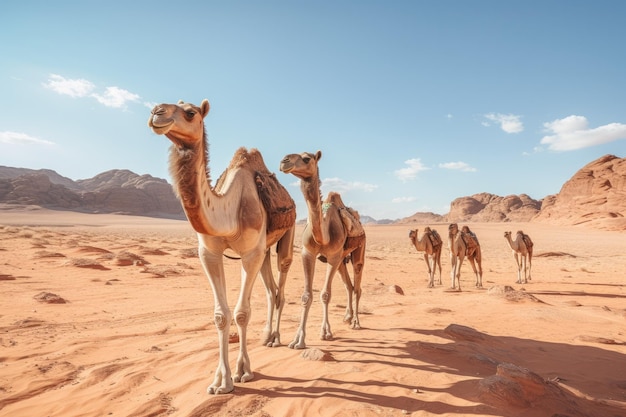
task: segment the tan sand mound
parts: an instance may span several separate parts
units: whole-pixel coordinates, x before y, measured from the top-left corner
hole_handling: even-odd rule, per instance
[[[68,302],[63,298],[53,293],[47,292],[42,292],[32,297],[35,299],[40,302],[50,304],[64,304]]]

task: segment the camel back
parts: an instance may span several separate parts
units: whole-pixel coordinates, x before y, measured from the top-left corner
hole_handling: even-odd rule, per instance
[[[443,244],[443,243],[442,239],[437,231],[433,229],[430,229],[430,227],[425,227],[424,232],[429,239],[433,247],[434,248],[435,248]]]
[[[296,216],[295,203],[285,188],[279,182],[274,173],[256,171],[255,176],[255,180],[260,199],[267,213],[268,218],[267,225],[267,234],[272,234],[274,231],[291,228],[295,223]]]
[[[293,200],[285,188],[280,184],[275,175],[268,170],[265,164],[261,154],[257,149],[253,148],[248,151],[245,147],[241,147],[235,153],[227,169],[246,168],[253,172],[258,194],[267,214],[267,227],[266,231],[269,236],[277,231],[287,229],[294,226],[296,217],[296,207]],[[222,176],[217,181],[216,189],[223,180]]]
[[[465,243],[467,248],[467,255],[470,255],[476,252],[476,251],[480,246],[476,234],[471,231],[468,226],[463,226],[461,233],[461,237]]]
[[[348,238],[361,236],[366,234],[360,221],[360,216],[358,211],[346,206],[343,202],[340,195],[334,192],[330,192],[327,197],[324,205],[332,204],[337,207],[343,224],[347,232]]]
[[[522,235],[522,239],[528,250],[531,250],[533,246],[533,243],[529,235],[525,234],[524,234],[522,230],[520,230],[516,233]]]

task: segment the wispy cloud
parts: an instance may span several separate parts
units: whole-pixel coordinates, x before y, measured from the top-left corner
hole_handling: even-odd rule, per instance
[[[377,185],[360,182],[352,182],[346,181],[336,177],[323,179],[321,187],[323,192],[326,193],[330,191],[333,191],[341,193],[354,190],[369,192],[375,191],[374,190],[379,187]]]
[[[583,116],[572,115],[567,117],[544,123],[544,128],[550,135],[542,137],[540,144],[547,145],[550,150],[561,151],[570,151],[589,147],[611,142],[622,139],[626,139],[626,125],[619,123],[612,123],[595,128],[589,128],[587,119]]]
[[[56,74],[51,74],[47,82],[42,84],[43,86],[56,92],[63,95],[67,95],[71,97],[84,97],[89,96],[91,92],[95,89],[95,85],[89,81],[84,79],[68,79]]]
[[[45,145],[55,145],[54,142],[49,141],[34,137],[24,133],[8,131],[2,131],[0,134],[0,143],[13,144],[21,144],[28,145],[32,144]]]
[[[416,201],[418,199],[415,197],[398,197],[392,199],[392,203],[403,203]]]
[[[425,171],[431,169],[423,165],[420,158],[414,158],[405,161],[404,163],[409,166],[394,171],[395,176],[402,181],[406,181],[415,179],[419,172]]]
[[[104,93],[98,93],[93,91],[97,89],[94,83],[84,79],[67,79],[60,75],[55,74],[51,74],[43,86],[60,94],[76,98],[90,97],[95,99],[100,103],[108,107],[117,108],[126,108],[127,103],[132,102],[139,102],[140,96],[118,87],[114,86],[105,88]]]
[[[105,91],[104,95],[92,94],[92,97],[96,98],[100,103],[108,107],[119,108],[123,108],[127,102],[135,102],[139,101],[140,97],[139,95],[131,93],[129,91],[116,87],[107,87]]]
[[[523,123],[521,121],[522,116],[518,115],[509,114],[493,113],[489,113],[484,115],[485,118],[491,122],[497,123],[504,132],[509,133],[521,133],[524,129]],[[488,122],[481,123],[485,126],[489,126],[491,124]]]
[[[475,172],[478,170],[477,169],[464,162],[458,161],[459,162],[454,162],[440,163],[438,166],[441,168],[453,170],[457,170],[465,172]]]

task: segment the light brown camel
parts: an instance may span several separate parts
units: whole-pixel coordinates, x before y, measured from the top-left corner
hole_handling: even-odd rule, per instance
[[[308,209],[308,217],[302,238],[302,257],[305,279],[304,293],[302,297],[302,314],[299,328],[293,341],[289,344],[290,348],[305,349],[306,324],[309,310],[312,303],[312,284],[314,276],[316,257],[325,258],[327,263],[325,283],[320,295],[323,308],[323,318],[321,330],[321,340],[332,340],[332,334],[328,316],[328,307],[331,297],[332,280],[337,269],[346,288],[348,299],[344,322],[351,323],[352,329],[360,329],[359,314],[359,305],[361,294],[361,282],[365,255],[366,237],[356,212],[346,207],[337,193],[330,192],[323,202],[321,197],[318,163],[322,155],[321,150],[314,153],[291,154],[284,157],[280,164],[280,170],[285,173],[292,174],[300,179],[301,190],[305,198]],[[353,264],[354,282],[352,284],[346,265],[349,260]],[[352,304],[353,296],[355,301],[353,310]]]
[[[442,285],[441,274],[441,254],[443,245],[441,239],[436,231],[426,227],[423,234],[422,239],[419,239],[418,229],[410,230],[409,237],[412,243],[418,252],[424,252],[424,257],[428,270],[429,282],[428,287],[430,288],[434,287],[434,278],[437,267],[438,264],[439,268],[439,277],[438,284]]]
[[[482,259],[480,245],[474,233],[470,231],[465,225],[460,232],[456,223],[449,224],[448,243],[448,247],[450,251],[451,273],[451,288],[456,290],[455,279],[458,283],[458,290],[461,291],[461,283],[460,278],[463,261],[466,256],[469,260],[476,277],[476,282],[475,287],[482,288]]]
[[[175,191],[193,228],[197,232],[199,258],[212,287],[214,298],[214,320],[218,332],[219,360],[213,381],[206,391],[211,394],[224,394],[234,390],[234,382],[246,382],[253,378],[247,347],[247,327],[251,316],[250,296],[256,276],[260,272],[267,291],[268,315],[262,342],[269,346],[280,345],[279,323],[284,303],[284,286],[292,260],[295,225],[295,205],[288,193],[278,182],[274,175],[268,171],[258,150],[241,148],[236,151],[229,165],[213,187],[211,183],[207,142],[204,121],[210,107],[207,100],[203,100],[199,107],[182,101],[177,104],[160,104],[153,108],[148,124],[154,133],[165,136],[171,141],[169,167]],[[233,315],[228,305],[223,258],[225,249],[230,249],[240,256],[242,265],[240,294],[234,310],[234,316],[239,335],[239,351],[235,371],[232,375],[228,357],[229,328]],[[278,284],[274,281],[269,248],[276,243],[279,277]],[[273,314],[277,321],[272,331]]]
[[[521,231],[517,231],[515,240],[513,241],[511,237],[511,231],[505,231],[504,236],[508,244],[512,251],[518,270],[518,278],[516,283],[522,284],[522,270],[523,268],[524,279],[523,283],[527,283],[531,278],[532,257],[533,247],[532,241],[528,235],[526,235]]]

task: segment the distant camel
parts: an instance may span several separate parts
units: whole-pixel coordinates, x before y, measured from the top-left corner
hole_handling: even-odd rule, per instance
[[[442,285],[441,274],[441,263],[442,241],[436,230],[432,230],[428,227],[425,227],[422,239],[419,239],[418,229],[410,230],[409,237],[412,243],[418,252],[424,252],[424,257],[428,270],[429,282],[428,287],[430,288],[434,287],[434,277],[437,265],[439,266],[439,277],[438,284]]]
[[[530,236],[524,234],[520,229],[516,234],[516,239],[513,241],[511,237],[511,231],[505,231],[504,236],[508,244],[512,251],[518,270],[518,280],[515,282],[521,284],[522,268],[524,272],[524,283],[527,283],[531,278],[532,257],[533,249],[533,243]]]
[[[475,286],[482,289],[482,260],[480,244],[474,233],[470,231],[469,227],[464,225],[460,232],[456,223],[449,224],[448,247],[450,251],[451,271],[451,288],[456,290],[455,280],[458,281],[458,290],[461,291],[460,277],[462,264],[465,257],[469,260],[476,277],[476,282]]]

